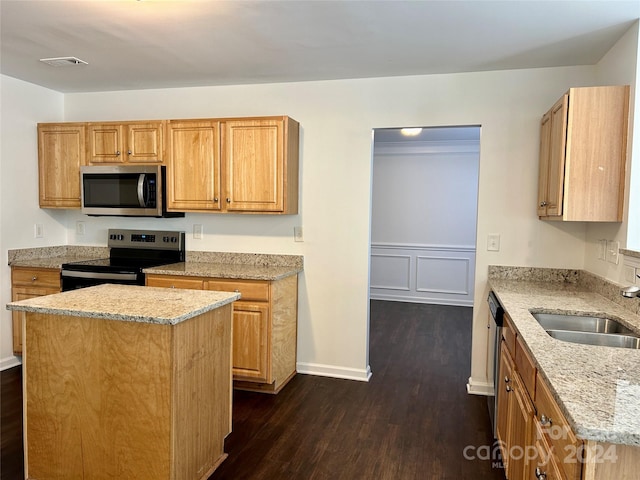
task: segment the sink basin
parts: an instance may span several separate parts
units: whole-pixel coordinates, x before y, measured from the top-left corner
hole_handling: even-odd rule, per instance
[[[550,336],[559,340],[573,343],[624,348],[640,349],[640,336],[615,320],[602,317],[561,314],[531,313],[534,317]]]
[[[585,332],[609,334],[635,335],[633,331],[612,319],[592,316],[585,316],[561,314],[531,313],[545,330],[568,330],[578,332]]]
[[[636,349],[640,349],[640,338],[635,336],[605,333],[595,333],[579,331],[559,330],[546,330],[551,337],[568,342],[592,345],[616,347]]]

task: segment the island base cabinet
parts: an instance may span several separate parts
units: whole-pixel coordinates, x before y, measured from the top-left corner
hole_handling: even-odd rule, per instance
[[[23,365],[24,386],[25,477],[36,480],[84,478],[104,479],[206,479],[226,457],[223,450],[225,438],[231,431],[231,350],[232,308],[229,304],[174,325],[164,325],[27,312],[23,331],[25,338]]]
[[[597,480],[604,479],[627,480],[633,480],[637,479],[640,471],[640,447],[630,445],[612,444],[601,442],[589,441],[585,441],[584,450],[584,460],[582,476],[582,480]]]

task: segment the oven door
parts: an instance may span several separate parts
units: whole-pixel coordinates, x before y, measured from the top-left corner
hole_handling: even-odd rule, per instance
[[[82,187],[81,192],[82,212],[89,215],[147,216],[162,217],[162,183],[161,166],[86,166],[81,168],[81,177]]]
[[[65,270],[64,268],[61,273],[62,287],[62,291],[66,291],[88,287],[107,283],[133,285],[144,285],[145,281],[145,277],[143,273],[97,272]]]

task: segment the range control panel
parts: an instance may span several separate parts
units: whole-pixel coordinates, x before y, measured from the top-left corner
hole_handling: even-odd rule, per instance
[[[119,248],[138,248],[151,249],[174,250],[183,250],[185,242],[185,231],[179,231],[136,230],[123,229],[108,229],[108,246]]]

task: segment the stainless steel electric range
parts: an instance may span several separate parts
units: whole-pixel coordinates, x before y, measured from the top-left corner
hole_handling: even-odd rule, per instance
[[[180,262],[185,261],[185,232],[181,231],[108,229],[108,246],[111,250],[107,258],[67,263],[62,265],[61,277],[62,281],[62,290],[66,291],[106,283],[141,285],[145,284],[144,268]]]

